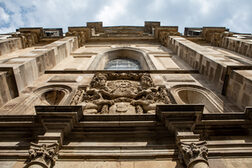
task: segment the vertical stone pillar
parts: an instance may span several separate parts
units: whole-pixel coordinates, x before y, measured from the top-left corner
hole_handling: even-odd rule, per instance
[[[58,155],[59,149],[62,145],[64,135],[68,134],[77,123],[79,123],[79,119],[83,117],[82,111],[82,106],[35,106],[37,116],[39,120],[38,120],[44,128],[45,132],[43,135],[37,135],[38,143],[31,143],[30,149],[28,152],[30,157],[27,159],[25,168],[52,168],[55,164]]]
[[[209,168],[208,161],[208,149],[206,146],[206,142],[204,141],[200,142],[181,142],[177,145],[179,145],[179,158],[182,159],[180,160],[186,164],[187,168]]]

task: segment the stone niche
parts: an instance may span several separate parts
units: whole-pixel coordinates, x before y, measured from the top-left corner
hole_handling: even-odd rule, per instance
[[[46,105],[62,105],[66,103],[68,98],[69,98],[69,94],[72,92],[72,88],[68,87],[70,86],[62,85],[48,85],[46,86],[41,87],[34,91],[35,94],[40,96],[39,97],[41,102],[39,103]]]
[[[159,104],[169,104],[170,102],[167,89],[163,86],[155,86],[149,74],[145,73],[97,73],[93,78],[89,86],[79,88],[72,100],[70,105],[84,105],[84,114],[151,114],[155,113],[156,105]]]
[[[221,106],[222,102],[216,95],[209,90],[205,88],[195,85],[177,85],[172,88],[171,87],[171,92],[177,104],[204,104],[205,106],[204,113],[219,112],[223,112],[223,107]]]

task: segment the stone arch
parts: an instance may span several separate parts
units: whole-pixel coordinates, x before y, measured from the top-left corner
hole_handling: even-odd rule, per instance
[[[69,97],[72,92],[72,88],[66,85],[46,85],[48,86],[43,86],[35,90],[34,93],[39,97],[43,104],[50,105],[61,105],[66,104],[66,102],[70,99]]]
[[[211,91],[203,87],[196,85],[176,85],[171,88],[171,93],[173,96],[177,104],[204,104],[205,106],[204,113],[218,112],[222,112],[224,111],[223,104],[222,100]]]
[[[98,54],[89,67],[88,70],[104,70],[105,65],[111,60],[115,59],[124,58],[131,59],[139,62],[142,69],[143,70],[152,70],[156,69],[148,54],[143,51],[139,49],[127,47],[121,47],[119,48],[111,49],[102,53]]]

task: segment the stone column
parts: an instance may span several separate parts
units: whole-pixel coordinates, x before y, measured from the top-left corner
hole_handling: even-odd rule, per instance
[[[184,162],[186,164],[187,168],[209,168],[207,154],[208,156],[208,149],[206,146],[206,142],[204,141],[200,142],[180,142],[179,145],[179,157],[183,163]]]
[[[79,119],[82,118],[82,111],[83,111],[81,106],[35,106],[37,116],[39,120],[38,120],[44,128],[45,132],[43,135],[37,135],[38,144],[32,143],[31,144],[29,152],[29,157],[26,162],[26,166],[23,168],[52,168],[55,164],[58,155],[59,149],[62,145],[64,135],[68,134],[74,128],[75,124],[79,123]]]
[[[55,164],[56,159],[57,159],[59,147],[58,143],[54,143],[49,145],[47,144],[39,144],[31,143],[31,146],[29,150],[29,157],[24,168],[52,168]]]

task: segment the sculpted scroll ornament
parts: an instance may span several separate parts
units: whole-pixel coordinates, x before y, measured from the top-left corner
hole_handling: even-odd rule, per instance
[[[26,164],[25,168],[28,168],[34,165],[38,165],[44,168],[52,168],[55,164],[55,162],[57,158],[59,148],[57,147],[60,146],[56,143],[54,143],[50,145],[44,144],[40,145],[33,143],[31,143],[31,146],[28,152],[29,152],[29,157]]]
[[[194,143],[185,143],[181,142],[180,144],[179,151],[179,156],[182,162],[183,161],[189,167],[194,162],[198,161],[205,162],[208,166],[208,148],[206,146],[206,142],[204,141],[200,142]]]
[[[96,73],[91,82],[89,87],[82,89],[78,90],[71,103],[73,105],[85,105],[86,111],[91,111],[91,113],[127,113],[128,110],[132,111],[132,107],[135,113],[143,113],[152,112],[155,110],[156,104],[165,104],[170,103],[169,97],[165,87],[154,86],[153,82],[149,74],[143,73],[103,73]]]

